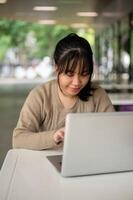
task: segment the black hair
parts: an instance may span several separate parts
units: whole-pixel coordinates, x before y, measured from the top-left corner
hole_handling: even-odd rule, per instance
[[[62,73],[68,74],[66,73],[70,71],[73,72],[74,72],[77,66],[78,63],[80,67],[80,71],[81,75],[84,71],[88,72],[89,78],[89,80],[85,87],[79,92],[77,96],[82,100],[85,101],[87,101],[90,95],[91,96],[92,95],[91,80],[91,79],[93,72],[93,53],[90,45],[88,41],[74,33],[71,33],[62,39],[58,42],[55,48],[54,55],[54,60],[57,70],[58,76]]]

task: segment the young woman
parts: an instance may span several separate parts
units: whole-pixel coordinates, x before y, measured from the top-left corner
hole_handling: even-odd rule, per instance
[[[57,75],[57,79],[49,81],[33,89],[28,96],[22,108],[18,122],[13,134],[13,148],[23,148],[30,149],[39,150],[57,147],[60,147],[64,139],[64,135],[65,119],[67,113],[74,112],[110,112],[114,111],[112,104],[105,91],[101,87],[94,85],[91,81],[92,76],[93,72],[93,54],[90,45],[87,40],[77,35],[72,33],[67,36],[58,42],[55,49],[54,54],[54,62]]]

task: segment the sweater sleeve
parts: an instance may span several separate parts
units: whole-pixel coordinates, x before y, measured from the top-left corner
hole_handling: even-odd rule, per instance
[[[48,131],[40,131],[39,127],[42,122],[42,119],[45,119],[45,110],[43,102],[44,100],[42,96],[40,91],[38,90],[33,89],[28,96],[24,104],[20,113],[19,119],[16,127],[13,132],[13,136],[12,141],[13,148],[22,148],[35,150],[39,150],[53,148],[57,146],[54,141],[53,138],[53,136],[56,130]]]
[[[114,112],[115,110],[113,105],[112,104],[112,103],[104,89],[100,87],[98,87],[94,92],[94,96],[93,94],[95,107],[95,112]]]

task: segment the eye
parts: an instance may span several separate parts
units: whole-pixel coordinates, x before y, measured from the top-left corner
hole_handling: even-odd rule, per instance
[[[75,74],[73,72],[69,71],[65,74],[68,76],[71,77]]]
[[[89,73],[86,71],[84,71],[84,73],[83,71],[81,75],[84,76],[89,76]]]

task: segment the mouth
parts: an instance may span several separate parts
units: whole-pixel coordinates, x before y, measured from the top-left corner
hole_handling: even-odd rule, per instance
[[[71,91],[75,93],[79,92],[80,91],[80,87],[70,87]]]

